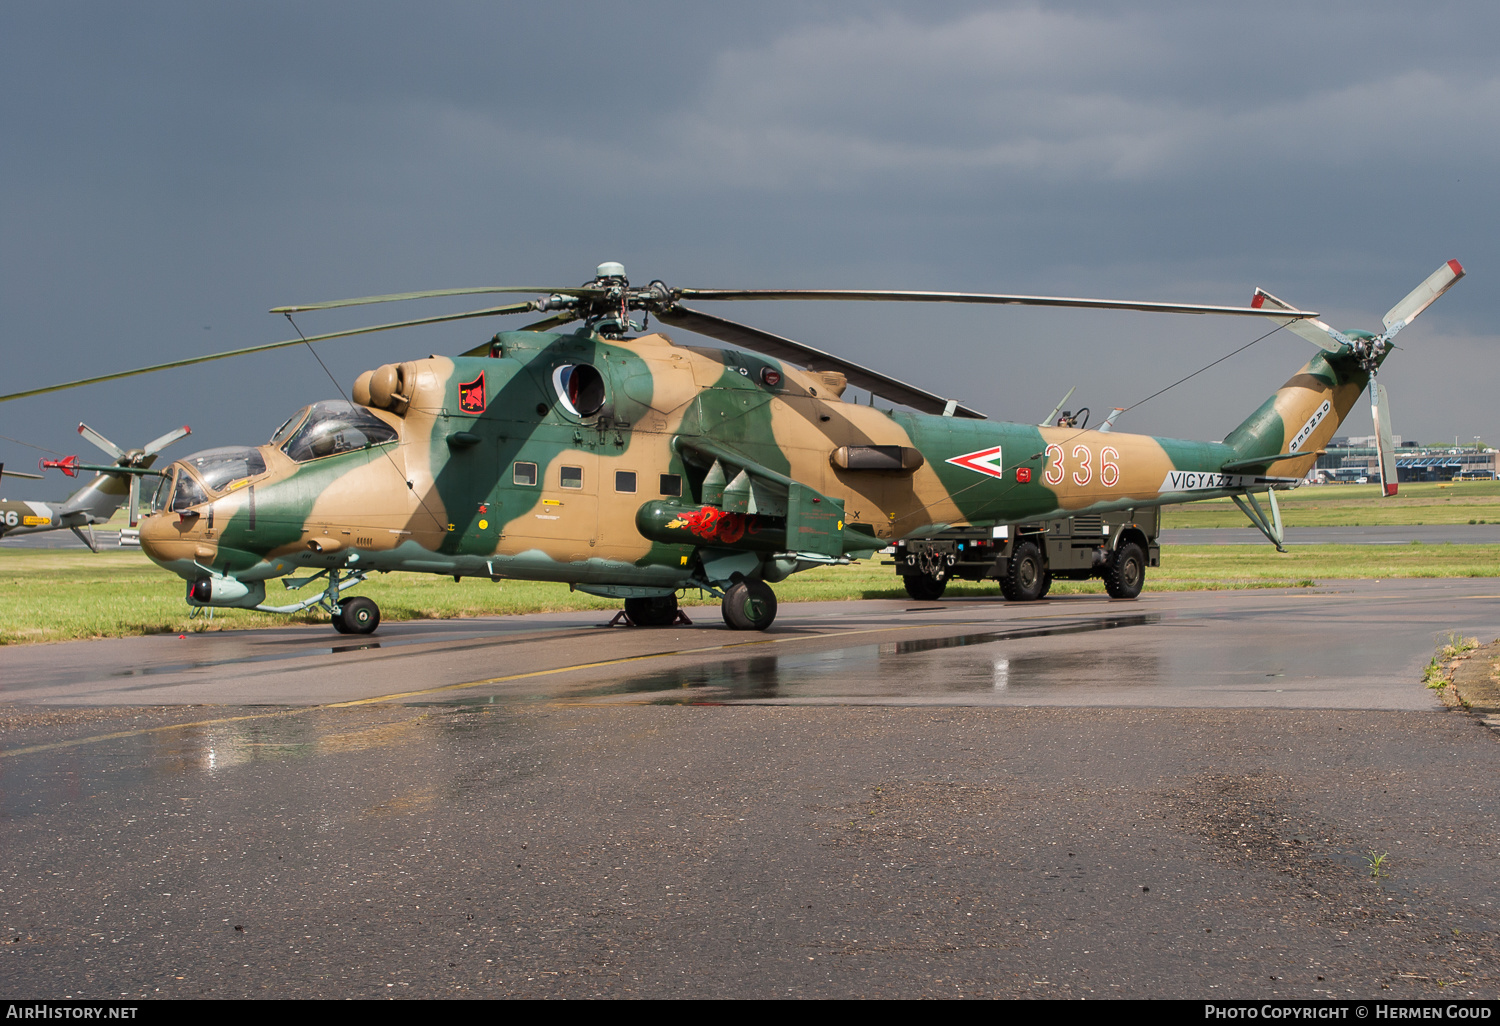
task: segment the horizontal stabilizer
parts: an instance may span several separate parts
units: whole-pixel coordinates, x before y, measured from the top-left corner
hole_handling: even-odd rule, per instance
[[[5,471],[3,463],[0,463],[0,478],[7,476],[17,478],[21,478],[37,480],[42,480],[45,475],[11,471]]]

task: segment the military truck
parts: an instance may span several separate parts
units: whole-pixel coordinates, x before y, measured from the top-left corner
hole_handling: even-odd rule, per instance
[[[904,539],[896,543],[894,565],[911,597],[928,602],[940,598],[950,580],[996,580],[1006,600],[1031,601],[1045,597],[1054,579],[1077,580],[1101,578],[1110,597],[1133,598],[1143,589],[1146,567],[1159,567],[1159,507],[1143,508],[1083,515],[1022,524],[954,528],[919,539]]]

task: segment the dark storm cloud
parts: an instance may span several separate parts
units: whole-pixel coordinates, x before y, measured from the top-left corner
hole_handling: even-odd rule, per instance
[[[276,303],[458,284],[579,282],[602,259],[623,259],[634,276],[686,284],[929,287],[1244,302],[1259,284],[1350,327],[1377,327],[1380,313],[1447,257],[1460,257],[1473,273],[1405,335],[1387,373],[1399,434],[1430,438],[1500,434],[1492,412],[1495,234],[1500,82],[1490,50],[1500,19],[1490,6],[1107,4],[560,4],[46,4],[8,4],[0,15],[0,80],[5,90],[0,247],[7,384],[18,387],[282,337],[291,329],[263,312]],[[1261,332],[1247,323],[1020,311],[839,309],[801,305],[723,311],[848,355],[1008,418],[1037,419],[1073,383],[1095,408],[1127,404]],[[80,417],[126,443],[188,419],[204,445],[263,438],[288,411],[335,388],[314,360],[293,350],[0,407],[0,433],[62,447]],[[1280,335],[1133,414],[1121,428],[1217,438],[1295,368],[1306,346]],[[492,328],[466,326],[322,347],[339,382],[383,360],[465,348]],[[359,313],[305,318],[307,332],[356,324]]]

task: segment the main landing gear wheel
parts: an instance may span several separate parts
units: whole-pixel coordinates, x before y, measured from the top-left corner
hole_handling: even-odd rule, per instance
[[[947,585],[947,577],[937,578],[927,574],[911,574],[902,578],[906,590],[913,599],[920,601],[934,601],[940,599]]]
[[[999,581],[1002,593],[1008,601],[1033,601],[1039,599],[1050,588],[1050,575],[1044,562],[1041,551],[1036,543],[1024,540],[1016,545],[1008,562],[1006,571]]]
[[[625,613],[634,624],[643,627],[663,627],[672,625],[677,621],[678,601],[675,594],[663,597],[625,599],[624,604]]]
[[[380,621],[380,614],[377,604],[368,597],[356,597],[341,601],[340,612],[334,615],[332,622],[337,632],[345,634],[372,634],[377,628]]]
[[[721,609],[725,623],[733,630],[766,630],[775,619],[777,608],[777,600],[771,588],[762,581],[738,581],[726,590]]]
[[[1106,590],[1110,597],[1126,599],[1138,597],[1144,585],[1146,562],[1144,552],[1138,544],[1131,542],[1120,546],[1104,573],[1103,578]]]

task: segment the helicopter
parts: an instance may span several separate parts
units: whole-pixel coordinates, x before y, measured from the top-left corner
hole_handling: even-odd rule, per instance
[[[69,529],[94,552],[100,551],[92,526],[108,522],[121,506],[128,501],[130,528],[137,527],[141,477],[158,475],[151,469],[163,448],[192,433],[188,426],[175,429],[155,439],[138,449],[123,449],[84,423],[79,423],[77,430],[80,435],[105,452],[114,461],[109,464],[85,464],[75,455],[56,460],[39,460],[39,469],[58,469],[71,479],[81,471],[95,471],[95,476],[61,503],[0,499],[0,537]],[[40,480],[45,475],[6,471],[0,463],[0,475]]]
[[[153,561],[184,579],[188,604],[292,613],[321,606],[341,633],[370,634],[381,620],[374,601],[345,593],[378,571],[564,582],[584,593],[622,600],[629,623],[662,627],[679,621],[678,592],[698,588],[720,599],[723,621],[734,630],[766,630],[776,617],[775,584],[800,571],[867,558],[891,543],[963,525],[998,525],[1231,496],[1279,547],[1281,523],[1274,493],[1300,484],[1325,444],[1369,385],[1388,494],[1396,489],[1387,400],[1375,377],[1398,332],[1465,273],[1449,260],[1386,314],[1383,333],[1340,331],[1260,289],[1246,307],[954,292],[703,289],[631,284],[619,262],[599,264],[594,278],[578,287],[492,286],[394,294],[273,308],[281,315],[417,299],[496,293],[538,297],[491,308],[290,339],[1,396],[0,401],[214,359],[394,328],[528,312],[547,316],[459,354],[386,364],[358,375],[349,397],[316,402],[296,412],[262,445],[209,449],[175,462],[164,473],[140,525],[141,546]],[[1065,426],[989,422],[980,411],[797,341],[685,306],[684,301],[822,300],[992,304],[1266,317],[1319,346],[1300,370],[1218,443]],[[1146,538],[1128,528],[1117,533],[1100,569],[1110,596],[1133,599],[1144,585]],[[688,347],[648,327],[652,315],[664,326],[703,334],[735,348]],[[294,590],[316,585],[309,598],[279,606],[266,601],[268,580]],[[843,400],[851,383],[871,394],[871,406]],[[1267,492],[1269,514],[1253,497]]]

